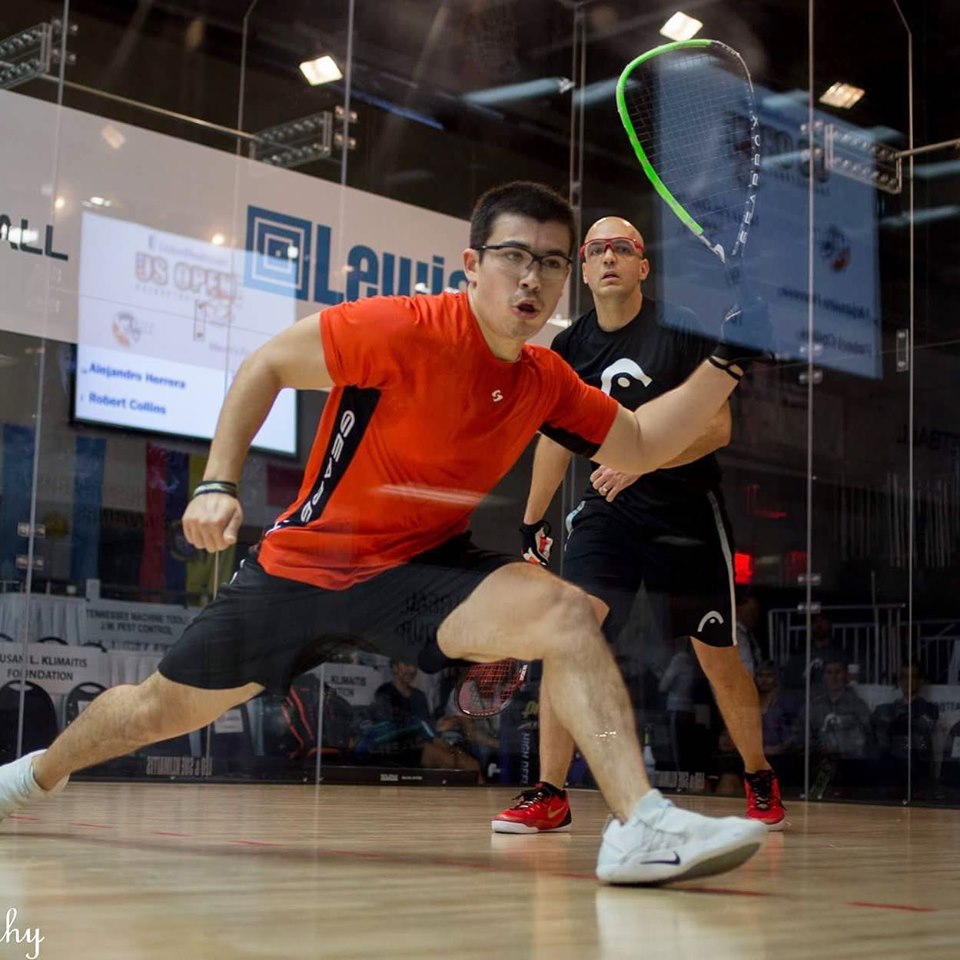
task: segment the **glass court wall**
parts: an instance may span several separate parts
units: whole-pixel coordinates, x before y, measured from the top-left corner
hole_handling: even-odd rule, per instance
[[[433,2],[403,6],[357,1],[135,6],[77,0],[8,4],[0,14],[4,69],[0,113],[23,141],[7,147],[0,226],[0,404],[4,434],[0,462],[0,720],[4,759],[43,745],[105,686],[140,681],[295,494],[324,395],[284,397],[269,434],[250,455],[240,488],[245,520],[236,550],[210,559],[187,545],[177,522],[202,469],[219,402],[241,359],[271,332],[343,298],[455,288],[471,203],[487,187],[516,177],[541,180],[570,195],[584,229],[605,214],[625,215],[643,231],[652,268],[647,295],[693,307],[710,330],[729,304],[690,259],[687,241],[640,175],[615,112],[612,87],[625,62],[657,44],[669,10],[619,2]],[[949,151],[903,157],[899,188],[871,177],[896,165],[887,154],[957,137],[949,111],[934,108],[936,19],[887,1],[869,8],[877,39],[852,48],[846,39],[867,5],[720,3],[702,9],[703,32],[739,49],[754,75],[763,133],[764,176],[751,265],[792,345],[780,365],[755,371],[733,402],[733,441],[719,453],[735,540],[738,598],[752,634],[752,669],[766,712],[767,749],[790,796],[956,804],[960,708],[957,609],[958,444],[950,415],[956,395],[955,164]],[[139,777],[372,779],[411,762],[412,744],[393,736],[375,693],[396,679],[386,661],[347,649],[340,659],[298,683],[290,696],[264,697],[205,730],[91,772]],[[618,647],[658,783],[666,789],[738,791],[738,762],[704,677],[697,677],[680,739],[661,684],[671,660],[690,646],[667,635],[644,594]],[[475,729],[446,718],[452,675],[417,676],[453,772],[421,769],[422,782],[535,781],[537,682],[529,684],[497,724]],[[473,529],[480,545],[513,552],[529,481],[530,452],[478,510]],[[590,468],[575,463],[549,515],[556,531],[581,495]],[[313,87],[299,63],[328,55],[343,75]],[[837,81],[867,90],[846,110],[819,99]],[[590,309],[590,292],[572,280],[561,321]],[[589,770],[575,762],[570,782],[590,784]]]

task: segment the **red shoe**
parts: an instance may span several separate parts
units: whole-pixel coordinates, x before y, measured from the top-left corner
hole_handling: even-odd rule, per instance
[[[545,788],[544,784],[540,783],[518,795],[514,805],[504,810],[491,821],[491,827],[494,832],[503,833],[526,834],[540,832],[557,832],[569,830],[572,819],[566,790],[557,794]]]
[[[744,783],[747,800],[747,818],[765,823],[769,830],[778,831],[785,827],[785,809],[782,804],[779,782],[773,770],[768,769],[744,774]]]

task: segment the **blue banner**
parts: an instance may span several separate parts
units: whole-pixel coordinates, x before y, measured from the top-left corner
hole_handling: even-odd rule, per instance
[[[99,574],[100,516],[102,501],[106,439],[78,436],[75,441],[75,456],[70,580],[81,586],[88,579],[97,578]]]
[[[33,486],[34,434],[33,427],[4,424],[3,429],[3,456],[2,487],[0,499],[0,579],[9,580],[21,579],[25,574],[25,570],[17,570],[16,559],[18,554],[27,555],[28,539],[18,535],[18,524],[30,522],[31,493]]]

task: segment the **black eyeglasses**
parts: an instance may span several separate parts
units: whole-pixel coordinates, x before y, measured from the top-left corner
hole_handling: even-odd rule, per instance
[[[537,255],[528,249],[514,244],[504,243],[500,244],[481,245],[475,248],[479,253],[488,252],[492,254],[491,258],[501,270],[518,278],[525,276],[535,264],[539,265],[541,279],[545,281],[553,281],[565,278],[573,259],[560,254],[552,253]]]

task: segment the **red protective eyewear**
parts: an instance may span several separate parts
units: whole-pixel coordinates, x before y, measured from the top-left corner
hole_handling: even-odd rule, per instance
[[[626,237],[614,237],[587,241],[582,245],[579,252],[581,259],[593,258],[603,256],[606,252],[610,248],[616,256],[644,256],[644,248],[643,243],[635,239]]]

